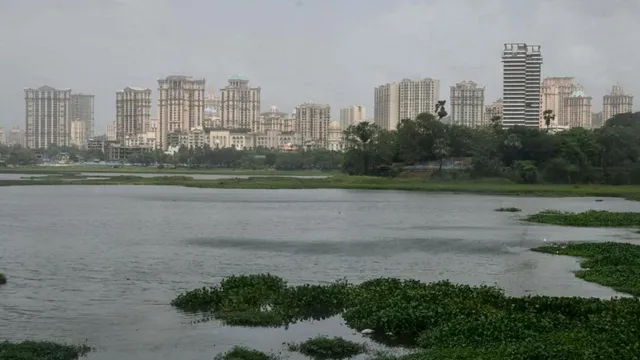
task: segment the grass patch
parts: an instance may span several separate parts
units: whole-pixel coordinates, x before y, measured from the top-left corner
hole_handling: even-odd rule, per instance
[[[278,359],[277,355],[269,354],[263,352],[245,347],[235,346],[233,349],[225,353],[216,355],[213,360],[276,360]]]
[[[521,210],[520,208],[512,207],[501,207],[494,210],[497,212],[520,212]]]
[[[553,210],[546,210],[539,213],[527,216],[524,220],[532,222],[565,226],[584,227],[614,227],[623,228],[640,226],[640,213],[630,212],[615,212],[591,210],[579,213],[564,212]]]
[[[413,348],[414,353],[404,359],[479,359],[504,360],[537,358],[580,359],[633,359],[640,353],[640,322],[636,321],[640,310],[640,299],[631,297],[605,300],[593,298],[534,296],[510,297],[497,287],[460,285],[445,281],[429,283],[391,278],[372,279],[356,285],[340,281],[332,284],[291,286],[279,277],[266,274],[227,277],[217,286],[204,288],[180,294],[171,304],[175,307],[217,315],[243,311],[268,313],[264,326],[287,326],[291,320],[300,321],[316,317],[340,315],[348,327],[357,331],[372,329],[379,339],[401,339],[404,345]],[[625,244],[578,244],[556,248],[540,248],[536,251],[554,253],[560,249],[569,255],[586,256],[590,274],[584,278],[614,279],[606,284],[636,295],[640,276],[639,264],[640,246]],[[355,350],[362,351],[362,347],[334,338],[321,337],[292,345],[291,349],[319,358],[333,359]],[[276,325],[270,316],[283,321]]]
[[[91,350],[90,346],[82,345],[69,345],[61,344],[45,341],[25,341],[20,343],[0,342],[0,359],[13,360],[75,360],[88,354]]]
[[[640,246],[626,243],[603,242],[605,243],[579,243],[553,244],[532,249],[535,251],[550,254],[573,256],[582,258],[581,264],[582,270],[576,272],[576,276],[584,280],[613,288],[617,291],[627,293],[636,296],[640,296]]]
[[[640,186],[574,185],[534,185],[498,182],[445,181],[416,178],[387,178],[338,175],[325,178],[296,178],[286,177],[256,177],[245,179],[196,179],[186,176],[166,176],[147,178],[135,176],[119,176],[100,179],[74,179],[51,178],[28,180],[0,180],[0,186],[25,185],[139,185],[182,186],[201,188],[242,189],[343,189],[366,190],[391,190],[437,192],[468,193],[498,195],[527,196],[562,197],[616,197],[634,200],[640,200]]]
[[[365,345],[344,339],[340,337],[335,337],[331,338],[324,336],[318,336],[320,337],[311,338],[303,342],[296,344],[289,344],[288,349],[293,352],[298,352],[314,359],[323,360],[340,360],[350,358],[363,353],[367,350]]]
[[[7,277],[2,273],[0,273],[0,285],[3,285],[7,283]]]

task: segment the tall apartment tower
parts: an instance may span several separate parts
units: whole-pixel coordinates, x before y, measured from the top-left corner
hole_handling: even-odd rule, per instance
[[[399,120],[408,119],[414,119],[419,115],[423,113],[428,113],[435,114],[435,106],[440,96],[440,81],[436,79],[426,78],[421,79],[403,79],[398,85],[398,93],[399,99],[398,103],[399,115]]]
[[[603,122],[605,122],[609,119],[618,114],[624,113],[628,113],[633,111],[633,95],[626,94],[621,86],[618,84],[613,86],[611,93],[603,96]]]
[[[318,104],[309,102],[296,106],[296,132],[300,135],[301,142],[304,147],[317,147],[328,148],[328,138],[331,110],[330,105],[324,104]]]
[[[340,126],[341,130],[345,130],[352,125],[356,125],[361,122],[365,121],[366,117],[366,110],[364,106],[360,105],[353,105],[346,108],[340,109]]]
[[[451,123],[454,124],[469,126],[482,126],[485,122],[484,116],[485,114],[485,88],[479,86],[475,82],[469,81],[463,81],[450,88],[450,103]]]
[[[93,95],[79,93],[77,94],[71,94],[70,117],[70,121],[83,121],[84,139],[86,141],[94,137],[94,128],[95,124],[94,111],[95,113],[94,106],[95,96]]]
[[[565,126],[569,128],[580,127],[588,129],[592,127],[592,116],[591,107],[592,97],[586,95],[581,89],[577,89],[569,96],[563,97],[562,118],[565,124],[560,124],[561,126]]]
[[[539,45],[529,45],[525,43],[506,43],[502,54],[503,70],[503,91],[504,113],[502,123],[504,127],[523,126],[538,128],[540,124],[541,108],[541,70],[543,59]]]
[[[541,91],[541,112],[539,122],[539,128],[546,128],[546,124],[542,113],[546,110],[552,110],[555,117],[555,124],[549,124],[554,126],[557,125],[562,127],[569,126],[569,120],[564,118],[565,113],[563,109],[564,103],[565,105],[564,99],[577,92],[582,91],[581,86],[577,83],[573,77],[549,77],[542,80]]]
[[[374,88],[374,123],[384,130],[395,130],[399,122],[399,88],[397,83],[388,83]]]
[[[205,85],[205,79],[197,79],[187,76],[170,76],[163,79],[158,79],[158,94],[159,128],[158,147],[162,149],[168,149],[168,133],[185,133],[194,128],[201,128],[203,124],[204,113]]]
[[[249,85],[249,79],[239,76],[235,76],[229,79],[227,86],[220,91],[220,109],[218,110],[222,127],[228,129],[249,129],[254,132],[258,132],[260,127],[260,113],[261,99],[260,97],[261,91],[260,87],[252,88]]]
[[[504,113],[504,104],[502,99],[501,98],[488,105],[485,107],[485,111],[484,120],[486,124],[490,123],[493,117],[498,117],[502,120]]]
[[[128,136],[135,136],[146,132],[150,120],[151,112],[151,89],[134,87],[127,87],[122,90],[116,92],[116,139],[121,142]]]
[[[58,89],[48,86],[43,86],[36,89],[32,88],[28,88],[24,90],[26,107],[25,125],[25,135],[26,147],[34,149],[41,148],[48,148],[53,145],[64,146],[68,146],[70,134],[69,113],[70,109],[71,89]]]

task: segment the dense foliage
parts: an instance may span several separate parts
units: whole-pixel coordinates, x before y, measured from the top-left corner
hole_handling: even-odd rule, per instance
[[[620,228],[631,227],[636,227],[640,226],[640,213],[632,212],[617,212],[590,210],[580,213],[564,212],[553,210],[546,210],[539,213],[527,216],[525,219],[527,221],[540,223],[566,226],[585,227],[616,227]]]
[[[0,359],[7,360],[75,360],[87,354],[92,349],[84,344],[79,346],[59,344],[45,341],[25,341],[20,343],[0,342]]]
[[[461,171],[442,171],[457,168],[446,159],[468,159],[470,163],[464,174],[473,177],[506,177],[522,183],[567,183],[640,184],[640,113],[618,115],[608,120],[602,128],[592,130],[581,128],[575,128],[554,134],[544,130],[517,127],[504,129],[500,126],[500,119],[494,119],[490,125],[476,128],[444,124],[429,114],[421,114],[416,120],[402,120],[396,131],[383,130],[372,124],[363,123],[350,127],[345,133],[346,149],[343,169],[349,173],[367,175],[394,175],[393,164],[402,164],[406,165],[432,163],[432,169],[441,175],[460,176]]]
[[[367,351],[366,345],[351,341],[338,337],[317,336],[319,337],[312,338],[297,344],[289,344],[288,349],[293,352],[298,352],[307,356],[313,359],[322,360],[340,360],[354,357]]]
[[[218,317],[222,314],[242,312],[249,314],[267,313],[281,320],[279,326],[290,322],[341,314],[347,325],[356,330],[372,329],[378,340],[399,342],[413,347],[416,352],[406,359],[485,359],[489,360],[534,359],[635,359],[640,351],[640,323],[636,320],[640,310],[640,300],[636,298],[620,298],[610,300],[544,296],[508,297],[497,287],[458,285],[445,281],[427,284],[418,281],[389,278],[378,278],[356,285],[340,282],[327,285],[310,285],[292,286],[274,275],[239,275],[224,280],[218,286],[191,291],[179,295],[171,304],[186,311],[198,311]],[[617,267],[623,271],[632,266],[638,269],[640,254],[639,245],[611,244],[579,244],[574,247],[557,247],[579,257],[591,253],[588,273],[601,280],[613,275],[613,269]],[[627,281],[628,287],[616,287],[638,295],[638,271],[634,269],[629,277],[618,271],[618,283]],[[265,320],[263,326],[275,326],[276,322],[272,318]],[[300,351],[302,344],[297,344],[292,349]],[[314,349],[322,353],[321,347],[314,345]],[[318,340],[325,344],[331,339]],[[592,281],[590,275],[583,278]],[[260,325],[258,321],[250,325]]]
[[[579,243],[553,244],[533,249],[535,251],[552,254],[574,256],[583,258],[581,264],[582,270],[576,272],[576,276],[588,281],[611,287],[618,291],[634,295],[640,297],[640,246],[626,243],[618,243],[607,242],[603,243]]]

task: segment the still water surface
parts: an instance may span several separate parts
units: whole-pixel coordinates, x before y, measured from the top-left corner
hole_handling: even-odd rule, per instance
[[[318,175],[304,175],[300,176],[292,175],[244,175],[222,174],[203,174],[181,173],[128,173],[106,172],[99,172],[95,173],[91,172],[80,172],[80,176],[97,177],[132,176],[147,178],[166,176],[185,176],[200,180],[234,179],[235,178],[241,179],[261,177],[280,177],[310,179],[323,179],[330,176]],[[44,177],[56,174],[30,174],[8,173],[0,173],[0,180],[20,180],[26,178],[37,177]]]
[[[219,281],[231,274],[270,272],[296,283],[316,283],[345,277],[355,282],[379,276],[396,276],[431,281],[445,279],[468,284],[496,284],[512,295],[536,293],[553,295],[611,297],[612,290],[576,279],[571,272],[579,267],[575,259],[533,253],[527,250],[542,243],[545,238],[549,241],[589,240],[640,241],[640,235],[624,230],[570,228],[534,225],[518,221],[519,214],[493,212],[496,207],[517,206],[526,214],[549,208],[571,211],[594,209],[640,212],[640,204],[619,199],[565,198],[561,199],[342,190],[233,190],[143,186],[20,186],[0,188],[0,271],[8,275],[9,283],[0,288],[0,340],[51,339],[76,343],[85,341],[98,349],[87,358],[96,360],[119,359],[153,360],[162,359],[209,359],[237,344],[279,352],[284,341],[299,341],[322,333],[359,340],[361,336],[342,326],[340,319],[294,325],[289,330],[230,328],[215,322],[192,324],[193,318],[178,312],[167,304],[179,292]]]

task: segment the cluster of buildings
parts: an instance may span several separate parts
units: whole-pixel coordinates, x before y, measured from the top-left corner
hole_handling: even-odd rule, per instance
[[[182,146],[247,149],[260,147],[284,150],[322,148],[339,151],[343,149],[343,131],[350,126],[365,121],[373,122],[384,129],[395,130],[400,120],[414,118],[424,112],[436,113],[436,103],[441,100],[440,80],[430,78],[406,79],[374,87],[374,116],[369,119],[363,105],[354,105],[340,110],[339,120],[332,121],[330,105],[310,102],[302,103],[287,113],[274,106],[262,112],[261,88],[252,86],[246,77],[232,76],[225,87],[216,92],[206,89],[205,80],[186,76],[169,76],[157,80],[157,107],[153,113],[152,89],[129,86],[115,93],[116,119],[106,127],[106,135],[96,136],[94,125],[94,96],[46,86],[24,89],[26,110],[24,131],[16,128],[0,133],[0,141],[32,148],[47,148],[54,145],[100,149],[116,160],[133,152],[160,149],[172,153]],[[441,121],[468,126],[482,126],[499,116],[504,127],[519,126],[546,128],[543,112],[551,109],[555,117],[549,127],[555,131],[577,127],[597,127],[614,115],[633,111],[633,96],[625,93],[618,84],[603,98],[602,112],[592,112],[592,99],[573,77],[541,77],[543,60],[540,46],[521,43],[504,44],[502,56],[503,70],[503,92],[501,98],[489,104],[485,103],[485,88],[472,81],[462,81],[450,87],[448,115]]]

